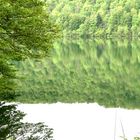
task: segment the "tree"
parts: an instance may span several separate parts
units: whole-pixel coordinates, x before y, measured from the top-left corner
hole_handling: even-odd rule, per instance
[[[0,60],[0,100],[8,100],[6,99],[10,100],[14,98],[16,96],[14,91],[15,85],[14,81],[12,80],[15,79],[15,71],[12,65],[8,64],[8,62],[2,58],[2,60]]]
[[[98,27],[102,27],[103,25],[103,21],[101,15],[98,13],[96,17],[96,26]]]
[[[48,3],[55,6],[50,6],[52,18],[54,21],[58,22],[62,25],[63,29],[64,36],[81,36],[81,32],[78,31],[84,31],[82,36],[84,36],[87,34],[87,30],[90,30],[89,37],[97,36],[104,37],[108,36],[109,37],[116,37],[116,36],[120,37],[120,33],[118,32],[117,31],[119,26],[126,28],[127,25],[129,30],[129,31],[125,33],[125,37],[137,36],[138,37],[140,33],[139,34],[139,31],[134,32],[136,31],[130,28],[136,26],[138,30],[139,26],[139,20],[140,18],[138,17],[139,13],[140,2],[137,0],[132,0],[134,1],[128,0],[122,0],[120,1],[116,0],[110,1],[112,0],[104,0],[106,1],[98,0],[62,0],[60,1],[56,0],[50,1],[52,0],[46,0],[50,2]],[[87,20],[93,18],[94,22],[97,26],[93,28],[91,24],[87,25]],[[74,28],[70,28],[66,23],[70,23],[68,22],[75,23]],[[80,22],[78,18],[75,19],[76,16],[81,17],[85,17],[84,21]],[[68,16],[60,22],[59,21],[59,20],[63,14]],[[87,28],[89,29],[85,30],[85,26],[88,26]],[[52,13],[57,13],[57,16],[56,14]],[[70,16],[73,15],[75,16]]]
[[[83,17],[79,17],[81,16],[73,14],[69,16],[71,17],[71,18],[69,22],[69,29],[73,31],[73,30],[77,30],[82,23],[84,23],[85,18]]]
[[[58,37],[58,34],[59,30],[57,26],[50,21],[49,15],[46,8],[46,3],[40,0],[15,0],[17,1],[11,0],[0,0],[0,59],[1,57],[0,64],[0,100],[11,98],[13,98],[15,94],[14,95],[15,81],[16,77],[15,70],[12,64],[14,60],[23,60],[27,58],[28,57],[36,58],[40,58],[46,56],[48,53],[49,48],[51,48],[54,40]]]
[[[23,60],[28,57],[37,58],[37,59],[45,56],[48,54],[48,50],[52,47],[53,42],[58,36],[59,29],[56,25],[52,23],[47,12],[46,3],[40,0],[22,0],[24,1],[16,0],[17,1],[11,0],[0,0],[0,59],[1,57],[0,64],[0,100],[7,100],[15,98],[15,91],[16,83],[14,79],[17,79],[16,70],[13,64],[14,61]],[[18,139],[23,140],[51,140],[52,136],[52,130],[42,123],[33,124],[31,123],[22,123],[21,121],[25,115],[24,113],[16,109],[16,105],[6,105],[2,102],[0,102],[0,140],[5,140],[9,138],[14,140]]]
[[[20,139],[21,140],[52,140],[53,136],[52,137],[53,131],[53,129],[52,128],[48,128],[48,126],[47,126],[42,123],[35,123],[37,124],[29,123],[24,123],[21,128],[16,132],[18,133],[13,134],[13,138],[16,140]]]
[[[12,135],[12,134],[16,133],[18,129],[22,126],[22,122],[21,124],[20,120],[23,119],[24,113],[16,110],[16,106],[14,105],[5,105],[5,103],[1,102],[0,103],[0,140],[6,140],[6,139],[11,137]]]
[[[53,136],[52,138],[53,129],[52,128],[48,128],[48,126],[47,126],[42,123],[35,123],[37,124],[29,123],[24,123],[21,121],[25,115],[24,113],[18,110],[17,109],[16,105],[12,104],[11,105],[7,105],[3,102],[0,102],[0,140],[5,140],[9,138],[9,139],[11,138],[13,140],[47,140],[52,140]]]
[[[33,0],[35,1],[29,0],[22,0],[24,1],[16,0],[17,1],[9,0],[1,0],[1,3],[0,8],[2,12],[0,14],[0,25],[1,33],[0,31],[1,42],[0,46],[1,52],[2,50],[5,55],[5,50],[9,51],[10,55],[12,53],[16,54],[16,58],[18,56],[23,58],[28,56],[37,57],[44,55],[48,52],[48,50],[52,45],[52,43],[56,36],[58,31],[57,26],[53,24],[52,23],[49,18],[46,7],[45,2],[43,2],[39,0]]]

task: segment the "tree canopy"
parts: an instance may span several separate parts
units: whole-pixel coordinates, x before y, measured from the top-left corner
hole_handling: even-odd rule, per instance
[[[47,126],[42,123],[35,123],[37,124],[29,123],[23,123],[22,120],[25,115],[26,114],[17,109],[17,105],[13,104],[9,105],[4,103],[5,102],[0,102],[0,140],[5,140],[9,139],[14,140],[52,140],[53,136],[52,138],[53,129],[52,128],[48,128],[48,126]]]
[[[15,61],[25,60],[27,58],[33,58],[38,59],[43,57],[47,55],[49,50],[52,46],[54,40],[58,37],[59,27],[52,22],[47,11],[47,6],[45,2],[40,0],[0,0],[0,140],[12,139],[13,140],[19,139],[22,140],[52,140],[53,129],[49,128],[42,123],[33,124],[31,123],[23,123],[22,120],[25,115],[22,111],[17,110],[16,105],[10,104],[12,105],[6,105],[2,100],[8,100],[14,99],[16,95],[15,91],[17,84],[16,79],[20,78],[16,75],[17,71],[14,65]]]
[[[57,26],[51,21],[49,16],[46,3],[42,1],[38,0],[22,0],[24,1],[19,0],[13,1],[15,0],[0,0],[0,59],[1,57],[0,64],[0,99],[4,99],[13,98],[15,86],[15,80],[12,80],[17,78],[15,72],[14,66],[12,65],[14,60],[22,60],[28,57],[37,58],[39,58],[47,55],[48,54],[48,50],[52,47],[53,42],[58,35],[59,30]]]
[[[53,17],[54,21],[61,24],[63,30],[64,36],[70,36],[95,37],[136,37],[140,36],[140,1],[138,0],[60,0],[47,0],[47,1],[49,5],[50,12]]]
[[[0,16],[0,48],[2,52],[1,54],[8,54],[9,57],[16,58],[26,57],[28,56],[37,57],[41,56],[46,53],[51,46],[53,41],[57,34],[56,34],[58,30],[56,26],[52,23],[47,12],[46,6],[45,2],[43,2],[39,0],[22,0],[24,1],[16,0],[17,1],[9,0],[1,0],[0,11],[1,11]]]

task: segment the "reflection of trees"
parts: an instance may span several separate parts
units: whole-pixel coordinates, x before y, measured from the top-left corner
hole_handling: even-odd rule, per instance
[[[13,140],[52,140],[52,137],[53,129],[49,128],[45,125],[42,123],[32,124],[34,123],[25,123],[21,122],[21,121],[25,115],[24,113],[18,110],[17,111],[16,105],[10,104],[12,105],[6,105],[5,103],[1,102],[0,103],[0,140],[5,140],[9,138],[11,138]]]
[[[139,41],[117,40],[119,41],[111,40],[82,40],[78,41],[70,40],[64,40],[66,41],[56,43],[56,47],[54,49],[52,58],[47,62],[44,58],[39,64],[30,59],[25,62],[21,62],[17,63],[17,66],[25,78],[20,81],[22,86],[19,86],[19,91],[24,93],[21,99],[19,96],[18,100],[24,102],[33,102],[31,101],[39,102],[66,102],[70,103],[79,102],[96,102],[107,107],[113,107],[136,108],[140,108],[140,87],[139,89],[140,82],[139,78],[140,74],[140,54]]]

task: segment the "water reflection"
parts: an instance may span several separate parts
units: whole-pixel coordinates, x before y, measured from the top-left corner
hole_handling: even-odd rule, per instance
[[[24,77],[19,83],[19,88],[17,92],[21,93],[21,97],[17,98],[18,101],[25,102],[48,102],[52,103],[57,102],[63,102],[68,103],[81,102],[79,103],[86,102],[90,103],[92,102],[96,102],[107,107],[111,107],[136,108],[140,108],[140,79],[140,50],[139,41],[121,40],[117,41],[113,40],[80,40],[76,41],[66,40],[62,40],[64,41],[57,42],[51,54],[50,58],[43,59],[39,62],[29,59],[24,62],[17,62],[16,64],[19,70],[19,75],[22,75]]]
[[[140,136],[140,120],[139,122],[140,115],[140,111],[138,110],[129,110],[117,108],[112,108],[108,109],[100,106],[96,104],[66,104],[58,103],[56,104],[21,104],[18,108],[23,111],[27,114],[24,121],[28,121],[33,123],[40,122],[44,122],[54,129],[54,139],[57,140],[122,140],[121,136],[122,137],[124,136],[129,139],[127,140],[132,140],[136,136]]]

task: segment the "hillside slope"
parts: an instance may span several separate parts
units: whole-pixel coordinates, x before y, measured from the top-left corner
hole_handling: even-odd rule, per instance
[[[94,36],[105,37],[129,37],[127,36],[132,37],[130,36],[136,37],[140,36],[140,1],[138,0],[104,0],[106,1],[100,0],[47,0],[52,17],[55,22],[60,24],[61,25],[63,30],[64,36],[86,36],[90,37]]]

